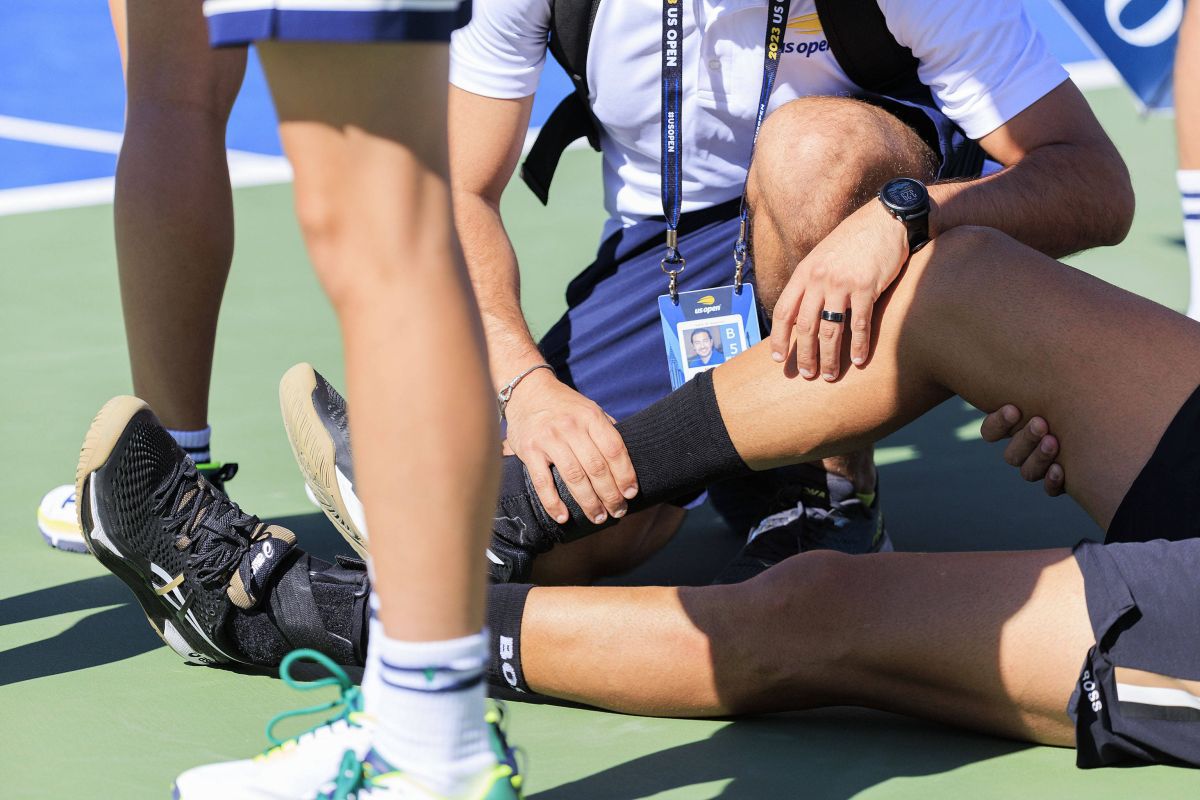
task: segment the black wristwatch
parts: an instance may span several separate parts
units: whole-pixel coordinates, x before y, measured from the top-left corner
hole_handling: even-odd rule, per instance
[[[910,255],[929,242],[929,222],[930,202],[928,192],[924,184],[915,179],[902,177],[891,180],[882,187],[877,196],[889,213],[904,224],[907,230]]]

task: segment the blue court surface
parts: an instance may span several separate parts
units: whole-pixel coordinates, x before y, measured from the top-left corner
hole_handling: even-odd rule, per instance
[[[119,59],[105,2],[78,0],[4,0],[0,7],[0,150],[0,214],[104,201],[115,166],[123,120],[123,97]],[[253,58],[229,127],[228,146],[241,154],[274,157],[281,155],[269,94],[261,72]],[[1030,13],[1049,38],[1054,52],[1064,63],[1085,64],[1085,80],[1096,81],[1095,56],[1047,0],[1025,0]],[[535,100],[532,125],[539,126],[570,86],[565,74],[553,62],[547,68]],[[233,169],[235,185],[248,185],[287,178],[286,168],[270,160],[247,158]],[[1110,79],[1107,71],[1100,70],[1101,81]]]

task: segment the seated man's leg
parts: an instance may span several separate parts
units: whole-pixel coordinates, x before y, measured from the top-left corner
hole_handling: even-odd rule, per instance
[[[880,303],[876,317],[871,361],[833,383],[795,380],[793,366],[776,364],[761,344],[619,424],[642,490],[629,504],[632,511],[721,479],[839,453],[877,441],[956,393],[979,408],[997,408],[1007,402],[1056,422],[1068,490],[1100,525],[1107,527],[1173,419],[1200,382],[1200,325],[1156,304],[1060,264],[991,229],[963,228],[947,232],[915,256]],[[599,530],[574,508],[566,526],[547,521],[529,494],[502,493],[502,508],[529,517],[516,533],[498,517],[493,539],[533,554]],[[1196,522],[1182,509],[1194,500],[1186,496],[1158,504],[1173,509],[1158,535],[1193,536]],[[693,420],[692,430],[682,434],[672,427],[679,418]],[[1154,472],[1173,482],[1185,480],[1159,465]],[[1138,512],[1155,505],[1151,491],[1140,498]]]
[[[1200,325],[1159,305],[1060,264],[991,229],[953,229],[914,257],[880,304],[870,362],[833,383],[788,379],[764,347],[751,348],[744,356],[714,371],[716,394],[732,440],[740,455],[756,470],[825,455],[879,440],[954,393],[980,408],[996,408],[1007,402],[1056,422],[1068,491],[1098,523],[1105,527],[1176,413],[1200,383]]]
[[[1079,568],[1068,550],[1013,553],[843,555],[806,552],[741,585],[692,588],[533,588],[525,604],[520,653],[525,682],[536,692],[631,713],[677,716],[705,716],[800,709],[831,705],[862,705],[920,716],[1026,740],[1067,746],[1074,738],[1066,709],[1083,659],[1093,641]]]

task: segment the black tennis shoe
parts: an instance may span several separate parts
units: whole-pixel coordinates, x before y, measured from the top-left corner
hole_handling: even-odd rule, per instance
[[[268,593],[269,582],[295,546],[295,534],[247,514],[199,472],[142,400],[124,395],[109,401],[94,419],[82,448],[76,477],[77,507],[85,543],[99,561],[130,587],[155,631],[174,650],[191,663],[248,663],[225,630],[231,613],[254,610]]]

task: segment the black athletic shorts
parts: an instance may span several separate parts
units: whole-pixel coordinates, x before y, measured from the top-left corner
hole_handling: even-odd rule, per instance
[[[1076,726],[1077,765],[1083,768],[1133,763],[1161,763],[1200,766],[1200,538],[1181,541],[1156,541],[1106,544],[1084,541],[1073,551],[1084,578],[1088,613],[1095,638],[1067,709]]]
[[[1164,433],[1156,449],[1131,486],[1111,520],[1105,542],[1135,542],[1156,539],[1181,540],[1200,536],[1200,387],[1184,404]]]

